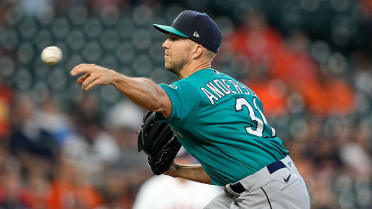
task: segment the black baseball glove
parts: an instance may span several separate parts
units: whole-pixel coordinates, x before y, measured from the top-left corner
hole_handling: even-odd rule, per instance
[[[159,175],[168,170],[181,146],[174,133],[172,129],[170,124],[162,122],[157,122],[154,120],[156,113],[154,112],[147,112],[143,119],[143,124],[139,133],[138,138],[138,151],[143,151],[147,154],[148,158],[148,163],[152,171],[155,175]]]

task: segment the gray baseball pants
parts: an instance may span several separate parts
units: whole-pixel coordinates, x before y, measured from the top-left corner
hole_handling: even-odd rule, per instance
[[[225,186],[225,192],[214,198],[204,209],[310,209],[310,198],[304,181],[290,157],[288,156],[281,160],[285,167],[279,168],[279,170],[277,165],[274,172],[266,166],[257,172],[237,182],[242,190],[240,191],[236,191],[235,187],[230,184]]]

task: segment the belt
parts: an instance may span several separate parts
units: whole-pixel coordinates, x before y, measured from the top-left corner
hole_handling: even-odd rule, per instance
[[[286,167],[282,161],[277,161],[273,163],[267,166],[266,166],[270,174],[271,174],[280,169]],[[245,191],[246,191],[242,184],[240,182],[236,182],[229,185],[232,191],[236,193],[240,194]]]

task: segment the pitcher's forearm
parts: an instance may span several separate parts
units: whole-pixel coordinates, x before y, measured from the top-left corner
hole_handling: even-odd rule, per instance
[[[171,111],[167,109],[171,106],[169,97],[168,96],[163,89],[162,90],[159,86],[149,79],[140,77],[130,77],[117,73],[116,73],[113,79],[112,83],[121,93],[125,95],[135,103],[140,106],[151,111],[161,112],[164,116],[169,116]],[[163,113],[169,113],[169,115],[164,115]]]
[[[211,184],[211,181],[209,176],[200,165],[183,165],[173,164],[171,169],[164,173],[173,177],[178,177],[193,181],[199,182],[202,183]]]

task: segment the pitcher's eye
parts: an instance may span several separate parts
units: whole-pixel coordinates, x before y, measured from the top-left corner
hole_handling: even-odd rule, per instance
[[[169,39],[173,41],[178,40],[178,37],[174,36],[170,36]]]

